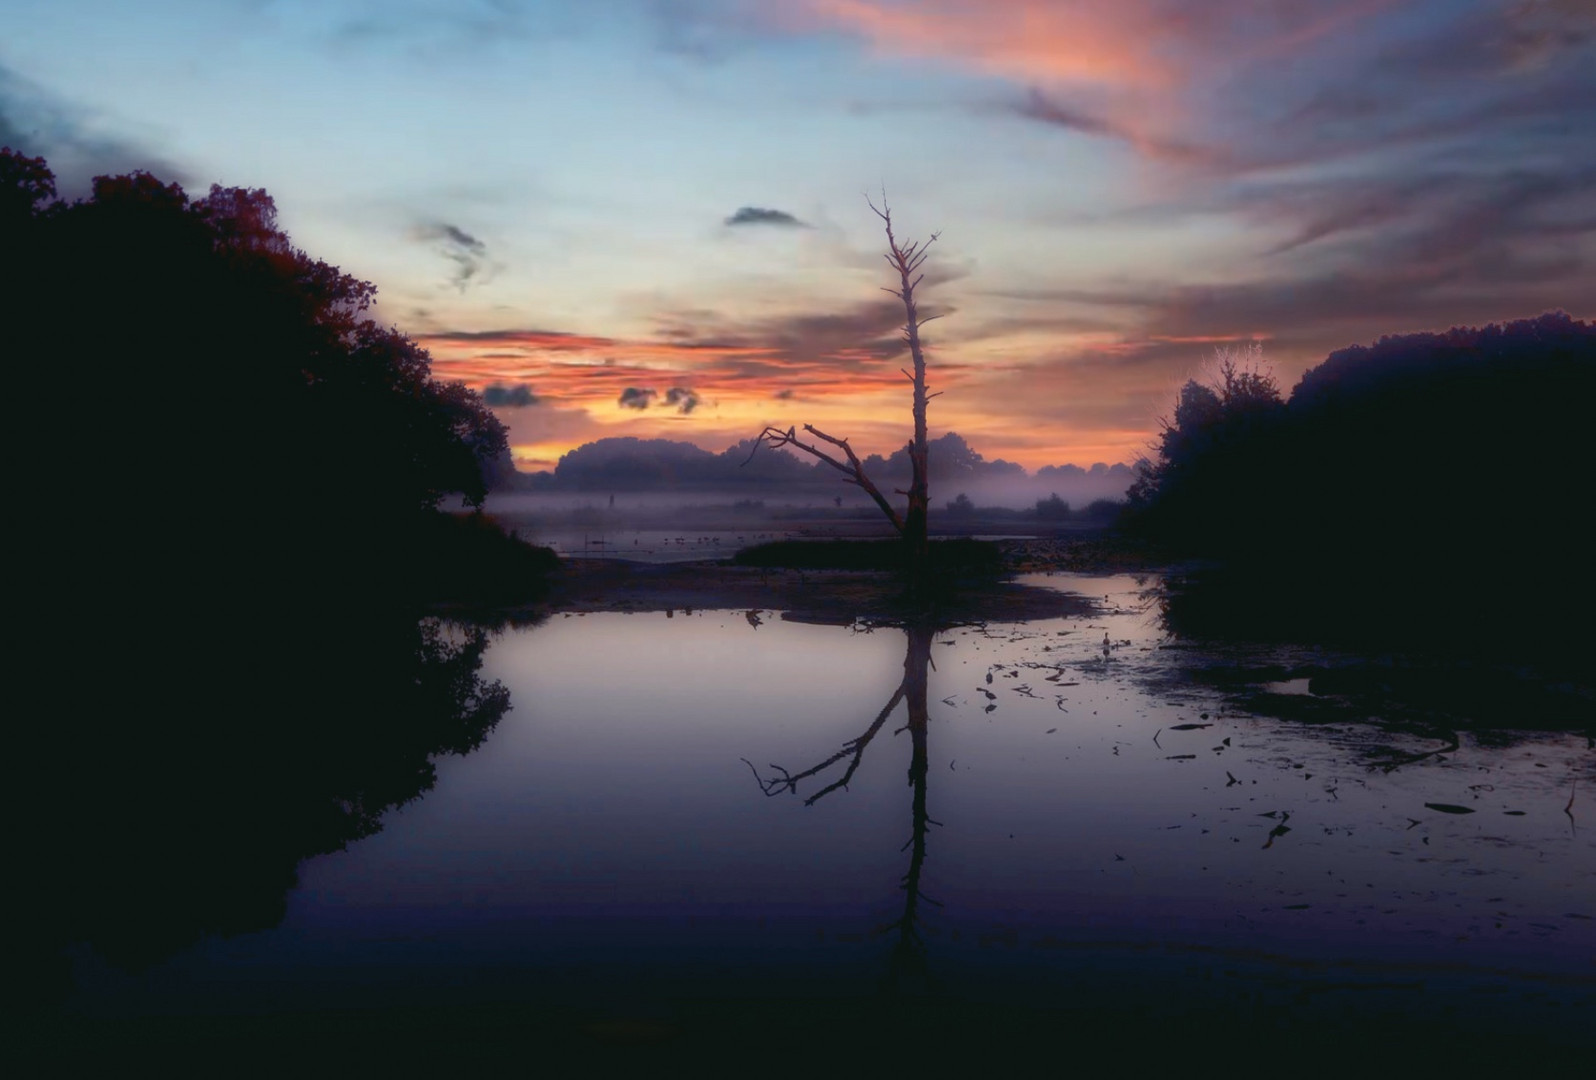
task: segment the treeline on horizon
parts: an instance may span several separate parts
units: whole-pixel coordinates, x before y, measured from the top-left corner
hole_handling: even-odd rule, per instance
[[[836,489],[841,475],[821,461],[811,462],[783,450],[757,447],[754,439],[746,439],[718,454],[687,442],[660,438],[644,439],[629,436],[598,439],[562,455],[553,471],[516,472],[501,461],[492,479],[495,491],[632,492],[677,489],[757,489],[762,492],[817,487]],[[1037,485],[1094,483],[1108,490],[1127,488],[1135,478],[1130,465],[1097,463],[1088,468],[1072,465],[1043,466],[1031,474],[1021,465],[1001,459],[987,460],[956,432],[950,431],[928,443],[928,475],[934,491],[952,496],[964,487],[1029,481]],[[865,471],[879,482],[906,481],[911,471],[906,448],[887,456],[872,454],[864,459]]]
[[[1596,397],[1596,325],[1552,313],[1503,325],[1384,337],[1373,345],[1341,349],[1307,372],[1287,398],[1259,371],[1231,364],[1212,385],[1188,381],[1161,436],[1157,460],[1143,464],[1124,519],[1125,527],[1178,553],[1217,560],[1203,587],[1179,597],[1172,615],[1196,632],[1212,631],[1233,620],[1302,636],[1364,636],[1375,628],[1411,643],[1521,653],[1580,653],[1591,639],[1591,525],[1595,499],[1590,412]]]

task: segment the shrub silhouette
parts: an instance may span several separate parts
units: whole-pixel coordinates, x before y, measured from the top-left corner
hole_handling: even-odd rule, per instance
[[[1559,313],[1501,325],[1383,338],[1373,346],[1342,349],[1306,373],[1283,405],[1254,393],[1237,409],[1212,387],[1187,384],[1160,445],[1159,460],[1143,468],[1127,517],[1133,527],[1178,551],[1225,560],[1230,602],[1206,605],[1215,613],[1267,607],[1271,621],[1309,635],[1328,627],[1375,629],[1452,647],[1465,643],[1490,648],[1583,649],[1588,621],[1551,641],[1506,632],[1482,637],[1481,628],[1520,626],[1525,619],[1552,619],[1561,626],[1592,601],[1585,523],[1595,511],[1587,411],[1596,389],[1596,327]]]

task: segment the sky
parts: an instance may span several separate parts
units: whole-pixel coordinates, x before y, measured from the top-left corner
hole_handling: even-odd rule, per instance
[[[378,286],[377,316],[428,347],[436,375],[486,392],[524,469],[550,468],[565,450],[606,435],[679,438],[718,452],[771,426],[811,423],[866,452],[891,453],[910,434],[907,360],[877,206],[887,203],[899,239],[934,240],[917,294],[927,324],[931,436],[955,430],[982,454],[1027,465],[1132,461],[1147,450],[1182,383],[1211,369],[1216,350],[1261,344],[1284,390],[1332,350],[1394,334],[1529,317],[1554,309],[1596,318],[1596,0],[431,0],[7,0],[0,44],[0,143],[50,159],[64,196],[85,194],[91,176],[143,168],[202,195],[212,183],[269,190],[296,245]]]

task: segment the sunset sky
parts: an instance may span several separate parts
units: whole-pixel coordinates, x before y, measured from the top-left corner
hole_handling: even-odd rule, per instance
[[[921,290],[932,371],[931,435],[956,430],[983,454],[1028,465],[1130,461],[1145,448],[1178,387],[1224,344],[1261,341],[1285,388],[1333,349],[1395,333],[1532,316],[1553,308],[1596,317],[1596,0],[921,0],[6,0],[0,47],[0,143],[49,158],[67,196],[84,194],[89,176],[144,167],[201,195],[210,184],[267,188],[297,245],[379,286],[378,314],[431,349],[437,375],[490,391],[523,468],[549,468],[562,451],[605,435],[669,436],[719,451],[770,424],[814,423],[867,452],[891,452],[907,435],[908,400],[882,232],[864,197],[887,195],[900,238],[939,233]]]

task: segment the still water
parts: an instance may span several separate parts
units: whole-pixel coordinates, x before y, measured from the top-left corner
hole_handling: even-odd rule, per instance
[[[649,1023],[666,1032],[703,1023],[703,1002],[854,1002],[894,993],[988,1008],[1093,1009],[1151,1024],[1188,1016],[1382,1017],[1465,1030],[1481,1021],[1528,1033],[1591,1030],[1596,1014],[1596,760],[1586,736],[1524,729],[1486,743],[1463,733],[1456,746],[1355,721],[1310,725],[1249,714],[1177,675],[1195,654],[1173,647],[1145,599],[1145,579],[1059,575],[1035,581],[1094,597],[1099,613],[1078,618],[925,630],[802,624],[765,610],[559,615],[540,625],[501,632],[487,651],[482,673],[509,689],[512,708],[475,753],[440,759],[432,791],[388,814],[379,833],[305,862],[277,927],[203,943],[140,972],[115,969],[84,948],[75,954],[70,1010],[83,1017],[238,1015],[275,1011],[525,1005],[579,1024]],[[1276,693],[1306,694],[1306,682],[1286,679]]]

